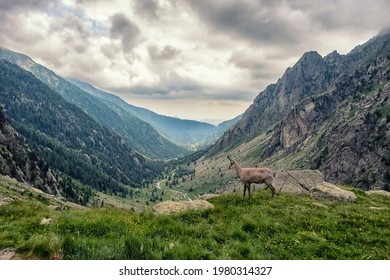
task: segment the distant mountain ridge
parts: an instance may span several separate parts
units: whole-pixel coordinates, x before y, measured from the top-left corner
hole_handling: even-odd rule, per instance
[[[150,124],[164,137],[172,142],[186,147],[190,147],[193,145],[203,146],[212,144],[229,128],[239,120],[241,116],[239,116],[231,120],[226,121],[217,126],[208,123],[191,120],[182,119],[161,115],[147,109],[132,105],[126,102],[119,97],[115,95],[96,88],[90,84],[81,81],[74,78],[68,78],[68,80],[83,90],[99,98],[120,115],[130,114]]]

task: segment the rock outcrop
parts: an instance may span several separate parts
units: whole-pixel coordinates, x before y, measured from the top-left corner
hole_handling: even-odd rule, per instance
[[[389,191],[379,190],[370,190],[365,192],[367,193],[365,194],[372,195],[380,195],[385,196],[390,198],[390,193]]]
[[[342,189],[332,184],[326,182],[322,182],[318,184],[314,187],[315,188],[310,189],[310,196],[318,200],[344,201],[354,201],[356,200],[356,196],[353,192],[345,190]]]

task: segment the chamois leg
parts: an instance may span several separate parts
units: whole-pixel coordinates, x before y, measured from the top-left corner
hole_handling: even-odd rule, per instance
[[[243,197],[245,197],[246,191],[247,190],[248,190],[249,196],[250,198],[250,183],[244,183],[244,186]]]
[[[274,198],[275,193],[275,189],[271,183],[269,182],[264,182],[270,190],[271,190],[272,194],[271,198]]]

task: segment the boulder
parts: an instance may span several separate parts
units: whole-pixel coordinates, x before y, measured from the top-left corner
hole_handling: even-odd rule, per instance
[[[281,171],[277,172],[273,184],[275,188],[277,193],[280,192],[292,193],[305,194],[310,194],[311,189],[315,188],[318,184],[324,182],[324,175],[320,171],[316,170],[295,170],[293,171]]]
[[[372,195],[380,195],[390,197],[390,192],[383,190],[370,190],[365,192],[367,193],[365,194]]]
[[[214,206],[214,205],[205,200],[195,200],[191,201],[166,201],[158,204],[153,207],[154,212],[157,214],[169,214],[181,212],[191,210],[202,210],[215,207]]]
[[[40,223],[40,225],[47,225],[53,223],[53,220],[50,218],[43,218]]]
[[[356,196],[353,192],[345,190],[342,189],[330,183],[326,182],[322,182],[318,184],[314,187],[315,188],[310,189],[310,196],[318,200],[344,201],[354,201],[356,200]]]

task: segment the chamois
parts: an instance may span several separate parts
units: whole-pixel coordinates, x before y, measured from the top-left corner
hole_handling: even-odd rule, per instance
[[[232,159],[230,155],[226,156],[230,161],[229,169],[234,168],[236,172],[237,176],[244,185],[243,195],[244,197],[247,189],[250,197],[251,192],[250,187],[252,183],[264,183],[271,190],[272,194],[272,199],[275,194],[275,189],[272,184],[275,173],[271,169],[263,167],[264,168],[241,168],[236,161]]]

